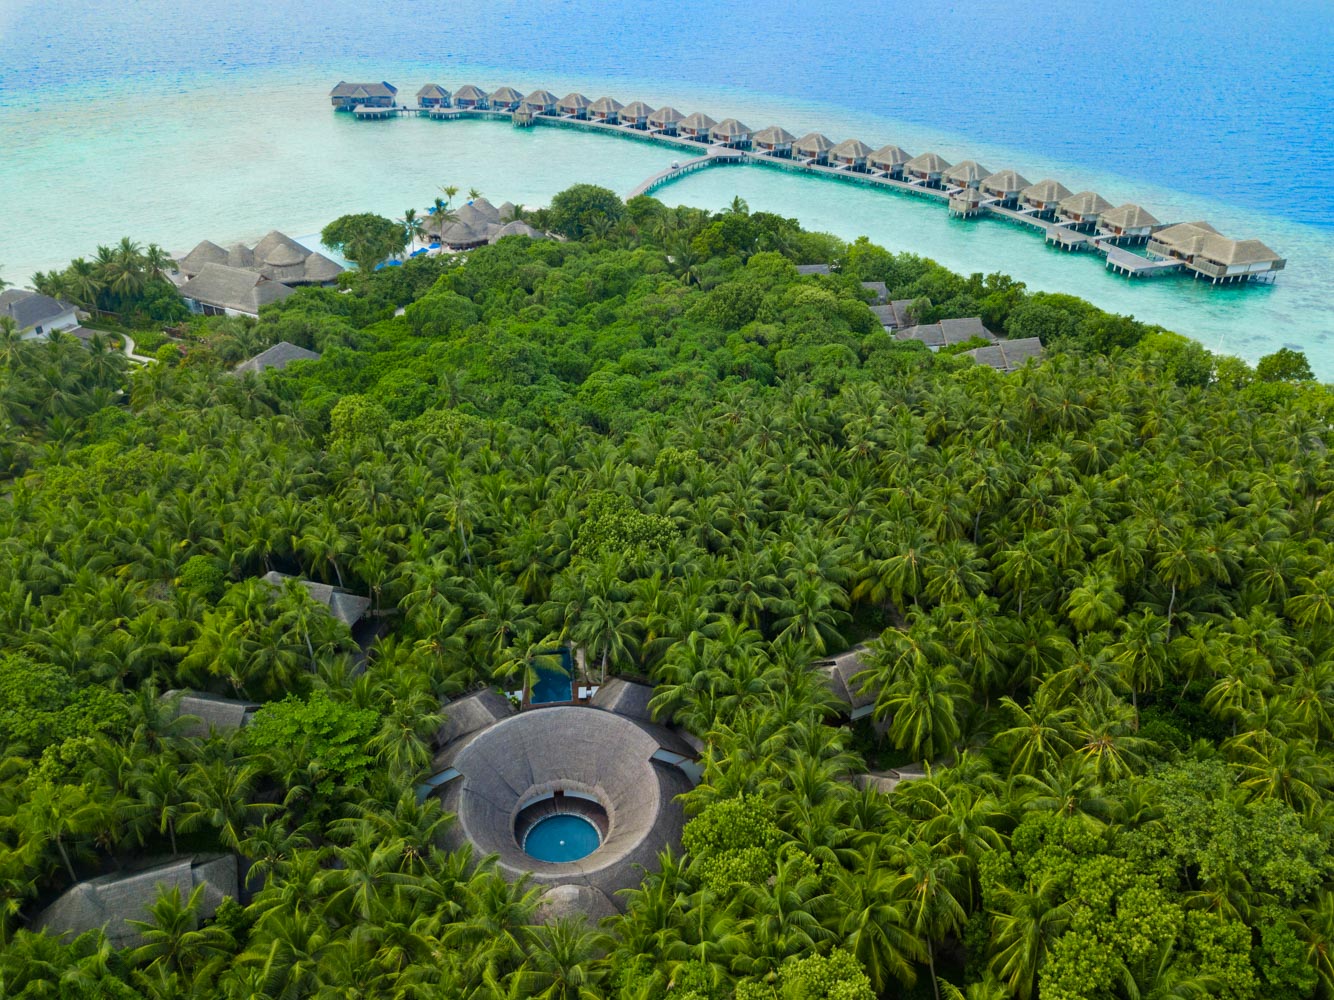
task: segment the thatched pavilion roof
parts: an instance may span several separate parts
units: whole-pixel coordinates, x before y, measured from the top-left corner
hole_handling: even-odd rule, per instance
[[[1124,229],[1150,227],[1160,224],[1158,220],[1142,207],[1133,203],[1125,203],[1102,213],[1102,221],[1106,224],[1113,225]]]
[[[1098,214],[1113,207],[1108,201],[1095,192],[1087,190],[1069,196],[1061,200],[1059,204],[1060,210],[1081,215],[1091,215]]]
[[[350,627],[362,618],[371,605],[371,599],[351,593],[344,589],[320,582],[291,577],[271,570],[262,579],[272,587],[281,588],[288,580],[296,579],[313,599],[327,608],[332,616]]]
[[[592,706],[646,722],[654,721],[648,705],[655,691],[652,686],[631,681],[621,678],[613,678],[600,686],[597,693],[590,702]]]
[[[1005,169],[984,178],[981,185],[984,190],[997,195],[1016,194],[1030,186],[1030,182],[1020,174],[1011,169]]]
[[[1034,201],[1040,201],[1045,203],[1058,202],[1072,194],[1063,184],[1053,179],[1047,178],[1025,188],[1020,193],[1025,200]]]
[[[418,99],[425,98],[436,98],[444,100],[449,100],[451,96],[450,92],[441,85],[432,83],[433,84],[427,84],[420,88],[416,95]]]
[[[167,690],[158,701],[172,710],[174,720],[189,716],[193,721],[183,724],[177,731],[186,736],[203,738],[208,736],[211,730],[222,732],[233,731],[247,724],[256,710],[261,706],[257,703],[186,690]]]
[[[925,152],[905,162],[905,169],[917,172],[945,174],[943,173],[951,168],[951,164],[938,154],[931,152]]]
[[[652,113],[649,117],[649,123],[654,126],[660,128],[666,125],[683,121],[684,115],[678,110],[671,106],[663,106]]]
[[[436,732],[435,741],[437,747],[444,748],[465,736],[480,730],[514,714],[515,708],[508,698],[497,691],[489,688],[474,694],[448,702],[443,707],[444,721]]]
[[[372,82],[364,83],[339,81],[330,92],[330,97],[347,98],[358,96],[386,98],[393,98],[397,92],[397,88],[386,82]]]
[[[558,102],[561,108],[567,108],[577,110],[587,109],[591,103],[590,99],[578,92],[574,92],[567,95]]]
[[[617,100],[609,96],[603,96],[592,102],[588,109],[589,111],[600,114],[607,115],[614,113],[618,113],[625,107]]]
[[[644,102],[636,99],[623,107],[621,116],[625,118],[644,119],[648,119],[653,113],[654,109]]]
[[[706,132],[714,127],[718,123],[705,113],[696,112],[691,114],[680,120],[679,127],[699,131]]]
[[[993,172],[972,160],[964,160],[943,172],[944,179],[960,184],[969,185],[976,185]]]
[[[912,157],[899,146],[890,144],[877,149],[870,155],[869,160],[873,165],[888,168],[901,165],[909,161]]]
[[[619,913],[618,907],[600,890],[586,885],[563,884],[553,886],[542,893],[538,900],[535,919],[538,924],[552,924],[560,920],[583,918],[589,927],[596,927],[601,920]]]
[[[867,159],[874,151],[865,143],[857,139],[847,139],[835,145],[829,152],[831,156],[840,159]]]
[[[756,132],[752,137],[755,142],[770,145],[792,144],[796,137],[780,126],[774,125]]]
[[[817,132],[811,132],[799,138],[793,142],[793,151],[805,156],[817,156],[823,153],[828,153],[836,145],[826,136]]]
[[[538,89],[524,96],[523,103],[541,107],[552,106],[556,106],[559,102],[558,98],[550,91],[543,89]]]
[[[257,316],[262,307],[290,296],[295,291],[288,286],[268,279],[252,270],[210,263],[204,265],[200,272],[182,285],[180,291],[182,296],[205,305]]]
[[[206,263],[213,263],[226,265],[228,261],[228,252],[220,246],[208,240],[203,240],[188,253],[177,261],[178,270],[190,277],[198,273]]]
[[[488,94],[472,84],[468,84],[461,87],[455,92],[454,97],[455,101],[463,100],[473,102],[484,101],[488,99]]]
[[[727,118],[712,127],[711,135],[716,138],[734,139],[752,134],[749,127],[735,118]]]
[[[518,103],[523,100],[523,96],[517,89],[507,86],[501,86],[494,91],[489,95],[492,102],[501,103]]]

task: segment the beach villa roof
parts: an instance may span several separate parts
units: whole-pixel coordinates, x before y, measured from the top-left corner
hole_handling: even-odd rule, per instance
[[[300,265],[311,255],[311,251],[297,243],[281,232],[274,230],[269,233],[253,248],[252,253],[256,262],[279,268],[288,268]]]
[[[462,737],[485,728],[502,719],[515,714],[515,708],[508,698],[494,689],[488,688],[477,693],[456,699],[442,706],[444,720],[435,735],[436,748],[444,748]]]
[[[735,139],[751,135],[751,129],[743,123],[734,118],[727,118],[712,127],[711,134],[716,138]]]
[[[1102,213],[1102,222],[1107,225],[1111,225],[1124,229],[1153,227],[1160,224],[1158,220],[1142,207],[1133,203],[1126,203]]]
[[[653,109],[643,101],[636,100],[626,105],[622,110],[622,117],[626,118],[643,119],[648,119],[653,113]]]
[[[204,240],[197,244],[193,250],[177,260],[177,268],[188,277],[198,273],[206,263],[228,264],[228,252],[220,246],[208,240]]]
[[[1104,210],[1112,208],[1111,204],[1095,192],[1086,190],[1062,199],[1059,204],[1062,211],[1083,216],[1100,214]]]
[[[590,928],[595,927],[604,919],[621,913],[604,891],[591,886],[568,883],[551,886],[538,897],[534,917],[535,923],[543,925],[551,925],[563,920],[581,920]]]
[[[827,153],[834,147],[834,143],[826,136],[817,132],[811,132],[794,141],[793,146],[794,151],[807,156],[815,156]]]
[[[441,85],[432,83],[424,85],[416,94],[417,99],[428,98],[434,98],[444,100],[449,100],[451,96],[450,92]]]
[[[20,332],[39,325],[44,325],[69,313],[76,307],[72,305],[35,291],[14,288],[0,292],[0,315],[8,316],[14,320]]]
[[[814,668],[825,675],[829,689],[852,717],[857,718],[870,714],[876,701],[876,692],[866,690],[856,678],[868,667],[863,658],[869,651],[868,647],[860,645],[841,654],[815,663]]]
[[[564,109],[582,110],[588,108],[591,103],[588,97],[577,92],[574,92],[567,95],[558,102],[560,107]]]
[[[455,222],[474,228],[478,228],[492,221],[498,221],[498,211],[493,219],[490,212],[486,211],[483,207],[473,203],[465,203],[453,212]],[[489,203],[485,208],[490,208]]]
[[[870,156],[873,150],[863,142],[855,138],[845,140],[837,144],[829,151],[831,156],[840,159],[859,159],[864,160]]]
[[[654,693],[653,685],[639,683],[620,678],[612,678],[600,686],[590,703],[592,707],[601,709],[646,722],[654,722],[649,705]]]
[[[479,245],[486,242],[487,236],[485,232],[461,222],[454,222],[445,226],[440,233],[440,241],[444,244],[451,247],[465,247]]]
[[[624,106],[614,98],[608,96],[604,96],[592,102],[589,106],[588,110],[594,113],[605,115],[616,113],[622,110]]]
[[[254,254],[251,248],[241,243],[234,243],[227,250],[227,266],[235,268],[251,268],[254,264]]]
[[[523,95],[514,88],[507,86],[502,86],[493,91],[489,96],[493,102],[506,103],[520,103],[523,99]]]
[[[258,703],[185,690],[168,690],[161,696],[160,701],[173,709],[173,718],[190,717],[193,721],[179,728],[181,735],[205,738],[213,730],[224,732],[233,731],[247,724],[261,705]]]
[[[691,114],[680,120],[679,124],[681,128],[689,129],[701,132],[707,132],[718,123],[705,113],[696,112]]]
[[[950,197],[951,201],[958,201],[970,204],[978,204],[983,200],[993,197],[988,193],[984,193],[978,188],[965,184],[963,187],[951,193]]]
[[[501,219],[501,210],[496,207],[484,197],[478,197],[461,207],[460,212],[465,209],[470,210],[470,215],[487,222],[498,223]]]
[[[901,341],[917,340],[933,348],[958,345],[973,339],[978,338],[995,343],[996,337],[984,327],[979,317],[945,319],[933,324],[925,324],[895,331],[895,338]]]
[[[455,92],[454,97],[455,101],[463,101],[476,102],[488,100],[488,95],[475,85],[468,84],[461,87]]]
[[[489,238],[489,242],[493,243],[505,237],[518,235],[534,239],[542,239],[546,238],[543,233],[522,220],[513,220],[503,225]]]
[[[890,144],[874,151],[868,158],[871,163],[877,166],[890,168],[904,164],[911,159],[910,155],[899,146]]]
[[[224,898],[236,896],[238,891],[237,863],[234,855],[190,856],[168,860],[135,872],[110,874],[76,884],[51,903],[35,920],[34,929],[72,937],[101,928],[114,948],[125,948],[142,942],[143,931],[128,921],[147,921],[152,918],[149,909],[164,891],[178,890],[181,902],[188,900],[197,887],[204,886],[198,917],[203,920],[213,915]]]
[[[1039,337],[997,341],[991,346],[975,348],[965,353],[976,362],[1006,373],[1019,369],[1030,359],[1041,359],[1045,353]]]
[[[678,123],[682,121],[684,117],[680,111],[671,106],[663,106],[652,113],[649,117],[650,124],[660,127],[674,123]]]
[[[325,606],[332,616],[350,627],[362,618],[371,605],[370,599],[350,592],[342,588],[319,582],[293,577],[270,570],[262,579],[275,589],[280,589],[290,580],[296,580],[316,602]]]
[[[373,83],[364,83],[339,81],[330,92],[330,98],[393,98],[397,93],[397,88],[386,82]]]
[[[253,270],[212,263],[204,264],[200,272],[182,285],[180,291],[182,297],[193,300],[204,306],[257,316],[261,308],[291,296],[295,290],[284,284],[269,279]]]
[[[254,271],[270,279],[287,285],[324,284],[334,281],[344,269],[328,257],[310,250],[284,234],[275,230],[266,235],[253,249],[237,243],[228,251],[205,239],[177,262],[178,269],[188,277],[195,277],[210,263]]]
[[[753,138],[755,142],[767,145],[789,145],[793,143],[796,137],[780,126],[773,125],[754,133]]]
[[[943,172],[944,179],[960,184],[969,185],[976,185],[989,175],[991,171],[972,160],[964,160]]]
[[[544,89],[538,89],[524,96],[523,101],[524,103],[538,107],[554,107],[560,102],[554,93]]]
[[[916,172],[941,174],[950,169],[951,164],[942,157],[933,152],[925,152],[905,162],[905,169]]]
[[[232,374],[260,373],[270,370],[281,370],[294,361],[317,360],[322,356],[316,352],[282,341],[257,355],[243,362],[232,370]]]
[[[1005,169],[984,178],[981,185],[984,190],[998,195],[1015,194],[1030,186],[1030,182],[1013,169]]]
[[[1047,203],[1056,203],[1071,196],[1072,192],[1057,180],[1047,178],[1025,188],[1020,193],[1025,200]]]

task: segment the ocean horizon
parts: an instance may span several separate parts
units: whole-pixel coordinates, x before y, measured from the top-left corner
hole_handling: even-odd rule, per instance
[[[1075,99],[1036,74],[1032,97],[1050,102],[1049,116],[1026,114],[1033,131],[1021,135],[1019,111],[998,98],[997,110],[982,118],[958,93],[1003,75],[1004,65],[972,65],[974,82],[941,80],[934,112],[907,83],[888,108],[865,85],[843,86],[837,55],[787,74],[768,72],[756,46],[740,46],[730,63],[683,57],[677,37],[664,47],[679,56],[680,73],[668,74],[664,54],[610,31],[599,48],[584,38],[565,57],[517,32],[533,18],[506,7],[490,44],[479,25],[424,31],[411,50],[400,44],[406,13],[359,32],[345,57],[335,57],[333,32],[348,8],[335,2],[320,40],[308,49],[266,34],[246,44],[226,35],[226,20],[202,40],[202,57],[188,63],[162,48],[189,21],[155,0],[136,8],[140,19],[157,10],[160,26],[140,51],[129,52],[122,28],[98,27],[108,5],[84,2],[85,51],[104,43],[80,78],[65,60],[0,58],[0,181],[9,203],[0,218],[0,274],[15,284],[126,235],[182,252],[204,238],[223,243],[256,239],[272,228],[304,237],[344,212],[366,210],[398,217],[407,206],[423,209],[446,183],[478,188],[492,200],[541,205],[564,186],[586,180],[623,194],[681,153],[621,138],[557,128],[518,130],[503,122],[359,121],[331,112],[326,92],[339,78],[389,79],[408,100],[426,82],[572,90],[741,118],[756,128],[771,124],[903,146],[915,154],[933,148],[952,162],[972,157],[995,171],[1010,166],[1032,180],[1055,176],[1074,191],[1092,187],[1115,204],[1135,200],[1163,221],[1209,220],[1229,237],[1262,239],[1290,262],[1274,284],[1216,288],[1176,277],[1128,280],[1105,270],[1101,256],[1055,251],[1034,234],[995,220],[958,221],[921,199],[753,166],[702,171],[656,192],[661,200],[719,210],[738,194],[752,205],[849,239],[864,235],[894,250],[917,251],[963,273],[1005,271],[1035,289],[1076,293],[1105,308],[1156,323],[1251,361],[1284,345],[1304,349],[1321,378],[1334,378],[1334,313],[1326,298],[1334,276],[1334,208],[1291,197],[1326,172],[1331,145],[1308,142],[1329,120],[1329,108],[1310,97],[1269,133],[1292,142],[1306,129],[1306,153],[1272,148],[1233,161],[1215,154],[1207,170],[1183,171],[1180,163],[1217,152],[1214,140],[1175,156],[1162,155],[1163,127],[1112,142],[1125,120],[1089,98],[1083,107],[1087,136],[1074,146],[1061,121],[1081,111],[1052,101]],[[40,32],[32,4],[0,14],[8,52]],[[854,46],[855,15],[868,8],[853,3],[829,30]],[[552,35],[573,15],[599,6],[575,2],[550,15]],[[1216,123],[1237,144],[1258,142],[1240,121]],[[1291,32],[1276,33],[1292,59],[1306,58]],[[781,48],[789,34],[782,17],[765,40]],[[918,54],[901,68],[924,73],[933,63]],[[1195,69],[1205,75],[1223,53],[1211,50]],[[723,15],[686,3],[696,13],[709,25]],[[526,38],[495,60],[503,38]],[[1194,115],[1217,118],[1219,110],[1197,107]],[[385,57],[369,56],[378,38]]]

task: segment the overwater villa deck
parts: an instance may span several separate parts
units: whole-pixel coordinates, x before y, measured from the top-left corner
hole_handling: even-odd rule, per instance
[[[526,96],[506,86],[490,93],[468,84],[451,93],[434,83],[418,92],[418,107],[397,106],[390,84],[338,84],[330,94],[335,109],[352,111],[357,120],[422,115],[438,121],[471,118],[506,120],[521,126],[540,124],[597,130],[690,152],[690,156],[640,182],[626,197],[648,195],[690,173],[724,164],[752,164],[822,176],[924,198],[944,205],[952,217],[969,220],[985,217],[1013,223],[1040,232],[1048,245],[1067,251],[1088,251],[1103,255],[1108,270],[1129,278],[1186,272],[1217,285],[1271,279],[1287,262],[1260,240],[1230,240],[1205,222],[1165,225],[1139,205],[1127,202],[1117,207],[1094,191],[1073,192],[1058,180],[1047,178],[1033,184],[1012,168],[993,173],[972,159],[952,165],[934,151],[913,156],[895,144],[875,149],[855,138],[836,143],[818,131],[797,138],[777,124],[756,132],[734,118],[716,121],[703,111],[687,115],[666,104],[655,110],[640,100],[624,106],[609,95],[594,101],[577,92],[558,100],[550,91],[536,90]]]

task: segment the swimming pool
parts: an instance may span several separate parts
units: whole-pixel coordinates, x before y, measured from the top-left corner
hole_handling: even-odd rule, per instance
[[[549,664],[554,660],[559,660],[559,666],[537,666],[535,671],[536,679],[530,690],[529,700],[531,704],[541,704],[572,701],[573,697],[573,658],[568,647],[555,650],[549,650],[536,654]]]
[[[593,852],[600,844],[600,834],[591,822],[580,816],[568,814],[558,814],[542,819],[531,828],[524,839],[523,850],[530,856],[541,861],[558,863],[575,861]]]

